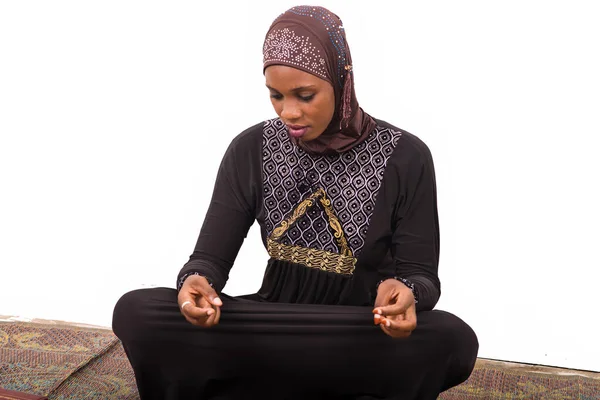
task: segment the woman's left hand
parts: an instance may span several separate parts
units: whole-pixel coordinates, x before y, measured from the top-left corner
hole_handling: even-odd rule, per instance
[[[375,324],[380,326],[383,331],[388,335],[395,338],[407,338],[417,326],[417,321],[415,301],[412,290],[402,283],[394,279],[387,279],[379,285],[375,306],[373,311]]]

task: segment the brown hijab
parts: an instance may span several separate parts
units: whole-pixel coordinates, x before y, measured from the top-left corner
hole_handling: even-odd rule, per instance
[[[309,142],[297,140],[297,144],[311,153],[328,154],[345,151],[362,142],[375,127],[377,122],[359,107],[355,94],[351,55],[347,42],[342,22],[339,17],[322,7],[298,6],[290,9],[279,16],[272,24],[266,36],[263,48],[263,72],[269,65],[286,65],[305,71],[329,82],[334,88],[336,103],[334,116],[323,134]]]

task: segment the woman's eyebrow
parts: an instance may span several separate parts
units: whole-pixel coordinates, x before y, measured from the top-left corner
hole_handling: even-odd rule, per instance
[[[304,90],[312,89],[316,88],[316,85],[305,85],[307,86],[302,86],[291,89],[292,92],[296,92]],[[265,86],[272,91],[279,92],[278,90],[273,88],[268,85]]]

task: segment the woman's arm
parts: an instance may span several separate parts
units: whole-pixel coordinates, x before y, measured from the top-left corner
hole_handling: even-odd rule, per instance
[[[260,173],[259,169],[260,151],[257,155],[255,147],[260,146],[260,139],[255,136],[262,134],[262,123],[247,130],[240,135],[231,143],[224,156],[219,169],[213,192],[213,196],[197,241],[194,251],[179,273],[177,280],[177,288],[180,289],[185,279],[192,274],[197,274],[206,277],[216,291],[220,292],[225,285],[231,268],[249,229],[255,220],[258,194],[260,193]]]
[[[391,251],[393,257],[396,277],[407,279],[414,284],[415,293],[418,298],[417,310],[432,310],[440,296],[440,282],[438,276],[439,246],[439,229],[435,173],[431,153],[425,144],[416,137],[408,133],[404,133],[399,144],[403,147],[395,150],[402,152],[401,156],[402,160],[396,166],[398,193],[394,215]]]

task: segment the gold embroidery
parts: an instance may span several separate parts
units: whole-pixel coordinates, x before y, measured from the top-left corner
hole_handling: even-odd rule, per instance
[[[274,229],[271,235],[273,240],[278,240],[289,228],[292,225],[301,217],[305,214],[308,209],[313,206],[315,200],[325,194],[322,188],[317,191],[308,198],[301,202],[294,210],[292,214],[288,219],[281,222],[280,226]]]
[[[267,237],[267,246],[269,255],[276,259],[305,265],[312,268],[317,268],[324,271],[348,275],[353,274],[356,262],[355,258],[347,255],[331,253],[327,251],[297,246],[292,246],[278,243]]]
[[[334,231],[334,236],[337,240],[340,251],[341,254],[352,257],[352,253],[348,246],[346,239],[344,235],[342,227],[338,219],[335,215],[331,206],[331,202],[326,196],[323,191],[323,196],[320,200],[324,207],[325,211],[328,216],[330,226]]]
[[[318,268],[325,271],[334,272],[342,274],[352,274],[354,270],[356,262],[346,240],[342,227],[324,190],[325,189],[319,188],[312,194],[298,205],[287,219],[282,221],[279,226],[275,228],[269,238],[267,238],[269,255],[274,258],[281,260],[302,264],[312,268]],[[319,250],[297,246],[291,246],[283,244],[277,242],[294,223],[300,218],[306,214],[307,210],[313,206],[318,198],[327,215],[329,223],[340,250],[340,255],[323,250]]]

